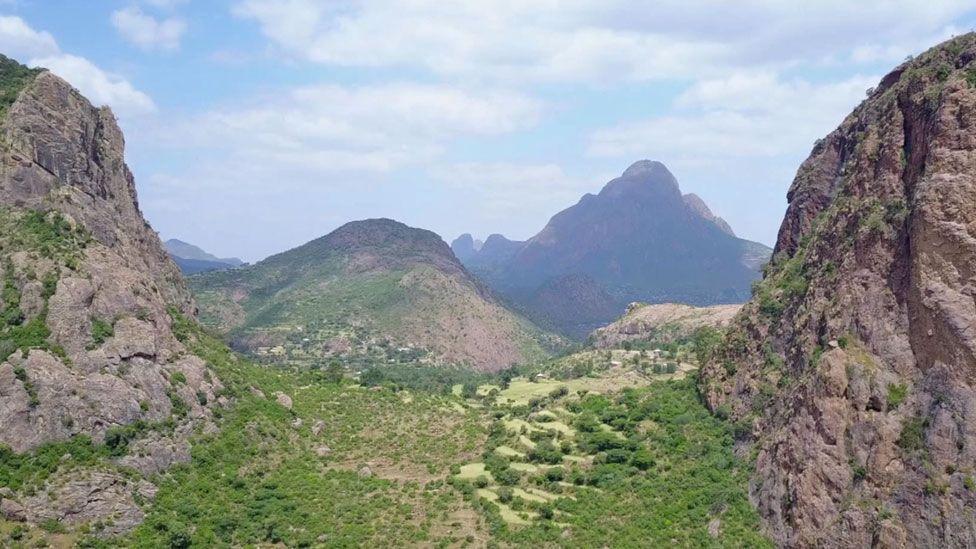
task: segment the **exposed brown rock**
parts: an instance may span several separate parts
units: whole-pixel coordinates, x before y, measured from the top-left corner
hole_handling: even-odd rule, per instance
[[[24,325],[33,321],[51,332],[47,339],[13,351],[0,330],[0,342],[7,346],[0,362],[0,443],[18,452],[29,452],[45,443],[87,434],[100,444],[108,430],[141,420],[148,426],[173,418],[177,428],[164,434],[150,431],[116,462],[150,476],[189,458],[189,436],[201,420],[210,425],[208,403],[214,402],[221,386],[202,360],[189,354],[173,334],[170,310],[192,317],[196,309],[178,270],[139,210],[132,176],[124,162],[124,140],[109,108],[95,108],[69,84],[45,71],[26,86],[0,122],[0,221],[8,228],[24,227],[24,219],[42,220],[56,227],[62,241],[36,246],[9,233],[0,234],[0,277],[19,294],[19,304],[0,304],[20,308]],[[70,525],[98,522],[108,525],[100,534],[111,535],[128,531],[144,518],[137,500],[150,500],[156,489],[150,482],[125,477],[114,471],[67,468],[58,471],[37,494],[16,494],[2,500],[11,514],[18,503],[23,506],[23,519],[36,523],[51,519]]]
[[[710,406],[755,426],[753,442],[758,451],[750,494],[774,540],[781,546],[969,547],[976,545],[974,474],[976,466],[976,110],[976,37],[969,33],[933,49],[894,70],[838,128],[819,143],[800,168],[789,192],[789,205],[766,278],[731,326],[725,345],[703,369],[702,390]]]
[[[129,532],[143,520],[144,514],[136,499],[150,501],[155,498],[156,490],[155,486],[143,480],[129,480],[117,473],[98,471],[75,471],[52,479],[48,482],[45,490],[26,500],[27,519],[35,524],[48,520],[53,520],[67,525],[89,524],[98,521],[105,526],[96,533],[106,536],[112,536]]]
[[[700,327],[723,328],[728,325],[742,306],[736,304],[705,307],[696,307],[680,304],[655,304],[631,303],[622,317],[610,325],[598,329],[590,335],[590,340],[596,348],[616,348],[629,341],[645,341],[653,339],[660,341],[672,341],[690,336]]]

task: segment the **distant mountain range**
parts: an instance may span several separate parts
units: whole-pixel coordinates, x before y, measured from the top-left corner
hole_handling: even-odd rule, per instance
[[[245,264],[242,260],[235,258],[219,258],[194,245],[178,239],[169,239],[164,244],[167,251],[180,268],[184,274],[189,275],[207,271],[227,269],[241,266]]]
[[[524,242],[511,241],[500,235],[489,236],[479,251],[474,249],[471,235],[462,235],[451,246],[468,268],[538,324],[579,338],[618,317],[630,302],[678,302],[699,305],[745,302],[750,296],[750,286],[760,275],[760,268],[772,251],[762,244],[738,238],[723,219],[713,214],[703,200],[694,194],[683,195],[675,178],[661,162],[645,160],[634,163],[619,177],[607,183],[599,194],[587,194],[575,205],[555,215],[541,232]]]
[[[387,219],[375,219],[348,223],[328,235],[255,264],[227,271],[205,273],[189,278],[200,306],[203,320],[230,334],[236,346],[261,354],[287,357],[293,361],[319,361],[336,356],[351,358],[369,356],[384,363],[415,359],[442,364],[466,365],[482,370],[496,370],[546,356],[542,343],[547,337],[524,319],[505,308],[480,281],[474,279],[437,234]]]

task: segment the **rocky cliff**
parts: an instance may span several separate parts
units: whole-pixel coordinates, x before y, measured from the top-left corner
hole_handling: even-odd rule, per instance
[[[208,421],[220,384],[208,372],[204,361],[187,353],[173,335],[171,313],[193,315],[195,307],[178,270],[139,211],[132,175],[124,163],[124,138],[109,108],[95,108],[67,83],[49,72],[33,71],[13,96],[0,124],[0,272],[3,287],[0,308],[0,446],[26,453],[48,443],[89,436],[98,445],[114,430],[137,423],[144,432],[166,423],[165,435],[143,450],[149,459],[119,455],[119,461],[149,475],[189,456],[185,443],[189,424]],[[71,523],[120,517],[107,532],[131,527],[141,516],[135,493],[148,494],[152,491],[112,470],[79,477],[72,471],[61,470],[17,512],[17,495],[8,493],[3,501],[8,516],[35,521],[54,519]],[[0,65],[4,83],[26,69],[5,58]],[[182,450],[168,453],[156,450],[175,446]]]
[[[970,547],[976,545],[976,319],[976,37],[969,33],[941,45],[891,71],[834,132],[818,142],[798,172],[788,194],[789,206],[779,234],[774,257],[761,284],[702,373],[702,390],[713,410],[736,421],[757,452],[751,494],[772,536],[782,546]]]

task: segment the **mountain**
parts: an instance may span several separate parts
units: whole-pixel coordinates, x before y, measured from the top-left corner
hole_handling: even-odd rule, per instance
[[[534,320],[552,324],[562,332],[581,337],[621,315],[627,304],[634,301],[661,302],[677,301],[701,305],[742,302],[749,298],[751,282],[759,277],[758,266],[768,258],[770,250],[763,245],[735,237],[727,223],[713,214],[697,195],[682,195],[674,176],[659,162],[645,160],[634,163],[619,177],[609,182],[598,195],[586,194],[577,204],[555,215],[541,232],[524,243],[489,238],[480,252],[468,256],[464,264]],[[544,288],[568,276],[576,277],[573,287],[579,290],[581,281],[586,281],[588,297],[604,294],[600,303],[577,299],[578,294],[548,291]]]
[[[971,33],[950,40],[892,70],[835,131],[818,141],[797,173],[788,194],[789,205],[778,236],[773,260],[753,299],[746,304],[702,373],[701,390],[712,410],[734,421],[756,455],[751,495],[770,533],[781,546],[976,547],[976,523],[972,520],[976,458],[976,132],[976,35]]]
[[[238,346],[260,354],[283,355],[295,360],[317,361],[330,356],[360,356],[381,351],[383,361],[397,361],[406,355],[439,363],[464,364],[483,370],[496,370],[545,355],[536,329],[501,305],[483,285],[471,276],[437,234],[385,219],[352,222],[323,237],[250,266],[230,271],[201,274],[190,279],[200,303],[204,320],[231,334]]]
[[[636,343],[647,342],[662,343],[676,341],[689,338],[700,328],[725,329],[742,306],[737,304],[719,305],[707,307],[696,307],[680,304],[654,304],[632,303],[621,318],[608,325],[593,332],[588,339],[595,348],[607,349],[618,348],[626,342]]]
[[[451,243],[451,250],[459,260],[464,261],[473,257],[481,250],[484,244],[482,241],[474,239],[471,235],[466,233],[460,236]]]
[[[124,161],[124,138],[109,108],[96,108],[76,90],[51,72],[26,68],[0,55],[0,165],[0,274],[3,288],[0,306],[0,465],[3,490],[0,508],[5,519],[72,526],[82,523],[100,523],[102,535],[126,531],[142,520],[141,502],[150,502],[156,488],[149,480],[169,465],[190,460],[188,439],[195,429],[211,425],[212,407],[223,385],[209,372],[206,362],[188,351],[174,333],[174,318],[192,317],[196,308],[179,272],[139,210],[133,178]],[[41,457],[19,455],[40,449]]]
[[[176,239],[169,239],[164,244],[165,248],[184,274],[189,275],[207,271],[238,267],[244,265],[243,261],[237,258],[219,258],[192,244]]]
[[[714,214],[703,200],[697,195],[693,193],[689,193],[682,196],[685,204],[701,217],[713,223],[721,230],[725,233],[734,237],[736,236],[730,225],[722,218]]]

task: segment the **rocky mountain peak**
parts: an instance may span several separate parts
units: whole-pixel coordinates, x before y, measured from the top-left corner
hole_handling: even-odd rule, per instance
[[[622,175],[606,184],[599,196],[614,198],[637,199],[661,199],[680,200],[680,192],[677,180],[662,162],[647,160],[642,160],[634,163],[624,171]]]

